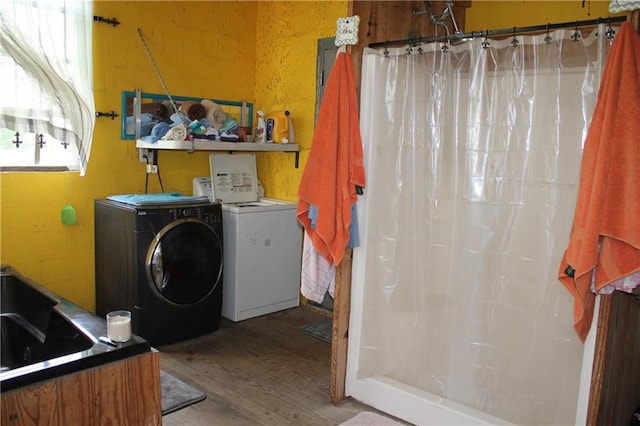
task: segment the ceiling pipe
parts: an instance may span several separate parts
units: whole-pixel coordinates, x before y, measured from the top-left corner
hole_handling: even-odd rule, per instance
[[[437,29],[439,25],[444,28],[448,37],[451,33],[449,28],[446,24],[447,19],[450,18],[453,24],[455,32],[454,34],[460,34],[461,32],[457,24],[453,11],[453,1],[450,0],[446,1],[446,5],[441,14],[440,15],[436,15],[433,13],[430,1],[426,0],[424,2],[425,10],[421,11],[417,10],[412,11],[414,16],[419,16],[427,14],[435,27],[435,34],[437,37],[438,33]]]

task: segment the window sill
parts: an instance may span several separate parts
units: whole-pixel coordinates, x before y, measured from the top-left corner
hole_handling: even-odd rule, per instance
[[[0,166],[0,172],[53,172],[72,171],[66,166]]]

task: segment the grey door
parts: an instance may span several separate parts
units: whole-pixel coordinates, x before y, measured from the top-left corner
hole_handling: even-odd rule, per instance
[[[335,46],[335,38],[318,39],[317,58],[316,91],[315,122],[316,121],[320,110],[320,107],[326,84],[337,53],[337,46]]]

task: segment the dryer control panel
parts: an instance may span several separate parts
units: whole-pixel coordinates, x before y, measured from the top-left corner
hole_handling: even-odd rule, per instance
[[[216,206],[207,206],[207,208],[196,206],[183,206],[175,208],[168,209],[174,220],[189,218],[199,219],[208,224],[217,224],[222,222],[222,216],[214,211]]]

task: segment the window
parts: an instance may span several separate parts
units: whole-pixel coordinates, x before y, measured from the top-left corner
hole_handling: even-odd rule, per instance
[[[93,22],[92,3],[81,0],[6,0],[0,3],[0,128],[0,167],[53,167],[86,172],[95,120],[92,80],[91,26]]]

